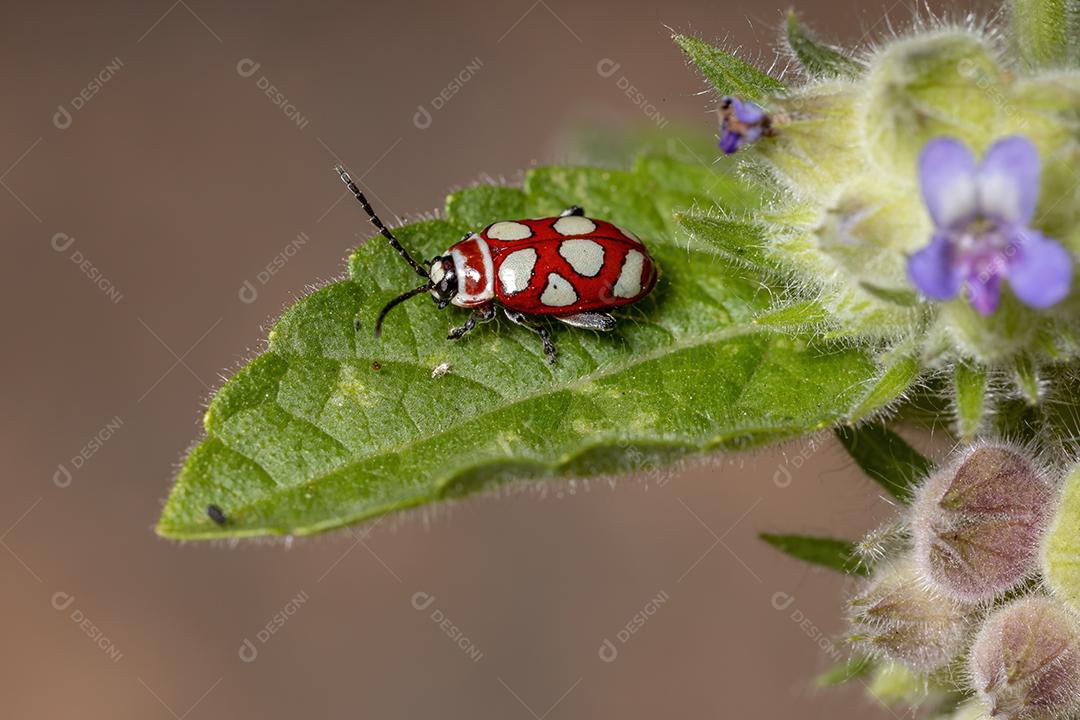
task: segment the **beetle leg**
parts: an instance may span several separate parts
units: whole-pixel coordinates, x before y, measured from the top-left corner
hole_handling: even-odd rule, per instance
[[[567,316],[556,316],[556,319],[573,327],[606,332],[614,329],[617,320],[609,314],[601,312],[584,312]]]
[[[478,322],[487,322],[495,318],[496,311],[493,305],[489,304],[478,308],[469,318],[463,326],[452,329],[448,335],[448,339],[454,340],[459,339],[472,330]]]
[[[580,207],[575,205],[568,208],[560,213],[559,217],[578,216],[585,216],[585,210]]]
[[[541,337],[544,347],[544,351],[550,365],[555,363],[555,348],[547,328],[530,320],[526,315],[520,312],[504,308],[504,312],[509,320],[536,333]]]

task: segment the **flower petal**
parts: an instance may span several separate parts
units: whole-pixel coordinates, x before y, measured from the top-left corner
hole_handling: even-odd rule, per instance
[[[742,143],[743,139],[741,134],[729,130],[725,130],[719,142],[720,149],[726,154],[733,154],[738,151]]]
[[[1072,260],[1069,253],[1058,243],[1032,230],[1024,230],[1018,233],[1015,254],[1008,260],[1008,281],[1015,295],[1024,303],[1034,308],[1047,308],[1057,303],[1068,295],[1072,274]]]
[[[918,172],[924,201],[937,227],[942,228],[951,228],[968,223],[974,219],[978,210],[977,176],[978,170],[974,156],[964,144],[952,138],[936,138],[925,145],[920,156]]]
[[[765,115],[764,110],[753,102],[743,102],[736,100],[734,102],[734,109],[736,117],[742,122],[749,125],[760,123],[764,119]]]
[[[924,296],[935,300],[947,300],[956,296],[960,289],[961,277],[953,256],[953,248],[946,235],[937,233],[932,239],[929,245],[913,254],[908,260],[908,274],[913,283]]]
[[[985,316],[993,314],[999,305],[1000,297],[1000,276],[992,273],[971,273],[967,279],[966,286],[969,302],[976,311]]]
[[[1033,219],[1039,194],[1041,164],[1038,152],[1032,142],[1023,136],[1016,135],[999,140],[988,151],[979,169],[977,182],[979,210],[983,215],[997,220],[1027,226]]]

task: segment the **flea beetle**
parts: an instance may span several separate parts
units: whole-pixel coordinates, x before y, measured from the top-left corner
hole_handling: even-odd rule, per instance
[[[610,310],[636,302],[650,293],[656,283],[658,271],[644,244],[633,234],[606,221],[588,218],[580,207],[571,207],[556,217],[495,222],[478,233],[470,232],[425,267],[416,261],[383,223],[344,167],[334,168],[362,206],[379,232],[424,282],[390,301],[380,312],[375,324],[375,336],[379,337],[385,316],[397,305],[420,294],[430,293],[439,309],[452,305],[473,310],[464,324],[450,331],[448,339],[460,339],[478,324],[494,319],[500,307],[508,319],[540,335],[548,361],[554,363],[555,349],[547,328],[537,320],[546,315],[573,327],[610,332],[617,323]]]

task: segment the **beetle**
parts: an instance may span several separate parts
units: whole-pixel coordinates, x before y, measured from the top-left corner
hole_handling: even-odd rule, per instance
[[[574,327],[606,332],[614,329],[616,321],[609,311],[641,300],[654,289],[659,271],[644,244],[633,234],[606,221],[588,218],[582,208],[573,206],[556,217],[495,222],[478,233],[470,232],[441,255],[432,259],[426,268],[414,259],[375,213],[368,200],[343,166],[334,168],[361,205],[378,231],[425,282],[388,302],[381,310],[375,324],[375,336],[379,338],[385,317],[394,307],[419,294],[430,293],[439,309],[452,305],[473,310],[466,323],[449,331],[448,339],[461,339],[479,323],[495,319],[499,307],[509,320],[540,335],[548,362],[555,363],[555,348],[547,328],[537,320],[546,316]]]
[[[212,521],[217,525],[222,526],[226,524],[228,520],[223,510],[218,506],[214,504],[210,504],[207,508],[207,514]]]

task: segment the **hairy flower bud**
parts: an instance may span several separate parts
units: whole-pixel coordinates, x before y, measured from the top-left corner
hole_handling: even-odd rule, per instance
[[[1080,613],[1080,564],[1078,560],[1077,540],[1080,536],[1080,465],[1076,465],[1068,472],[1063,483],[1063,491],[1054,517],[1044,540],[1042,550],[1042,569],[1044,580],[1056,598],[1070,606],[1075,611]]]
[[[964,451],[951,463],[931,476],[921,488],[913,504],[911,519],[915,559],[923,576],[940,592],[965,602],[976,602],[991,599],[1016,586],[1037,569],[1040,543],[1051,514],[1055,493],[1040,466],[1020,449],[1007,444],[980,443]]]
[[[927,695],[927,680],[925,675],[914,671],[905,665],[892,662],[883,662],[876,666],[866,686],[867,694],[886,707],[894,707],[909,704],[916,704]]]
[[[978,633],[971,650],[970,669],[974,689],[983,701],[990,716],[1004,720],[1054,720],[1072,716],[1080,707],[1080,625],[1072,612],[1064,605],[1048,597],[1028,597],[1012,603],[994,612],[986,621]]]
[[[923,146],[937,136],[955,136],[982,147],[999,129],[1000,97],[1003,92],[1004,75],[987,41],[976,32],[957,28],[905,39],[896,43],[875,59],[869,79],[869,93],[866,112],[866,145],[879,167],[888,172],[910,173]]]
[[[949,717],[949,720],[987,720],[987,715],[986,710],[983,706],[982,702],[976,699],[971,699],[960,704]]]
[[[914,564],[908,560],[886,566],[876,573],[865,590],[849,602],[850,641],[863,651],[893,660],[921,672],[933,670],[947,664],[961,649],[967,624],[963,605],[934,591],[921,579]]]
[[[861,148],[853,141],[860,133],[857,110],[859,95],[849,83],[830,82],[815,85],[775,98],[772,104],[775,135],[770,141],[757,146],[778,180],[796,197],[806,198],[827,204],[834,202],[840,189],[858,173],[865,161]]]

